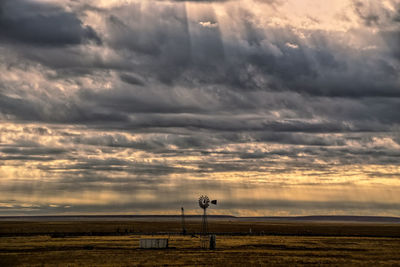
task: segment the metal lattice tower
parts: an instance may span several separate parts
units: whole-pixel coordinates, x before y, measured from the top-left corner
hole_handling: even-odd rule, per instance
[[[186,235],[187,230],[186,229],[185,224],[184,213],[184,209],[185,208],[181,207],[181,213],[182,229],[182,234],[185,235]]]
[[[202,246],[203,248],[207,248],[208,238],[207,240],[208,234],[208,226],[207,215],[206,211],[210,204],[210,200],[207,195],[203,195],[199,197],[199,205],[203,210],[202,220],[201,231],[201,240]],[[213,200],[211,203],[215,205],[217,204],[217,200]]]
[[[201,232],[203,236],[206,236],[208,233],[208,223],[207,218],[206,209],[203,209],[202,222],[202,232]]]
[[[210,201],[208,197],[209,196],[204,196],[202,195],[199,199],[199,205],[203,210],[202,223],[201,230],[202,228],[201,233],[203,236],[207,235],[208,231],[208,225],[207,221],[206,210],[209,206]]]

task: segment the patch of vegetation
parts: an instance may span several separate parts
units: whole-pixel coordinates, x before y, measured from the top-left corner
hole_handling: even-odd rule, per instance
[[[354,236],[310,236],[290,235],[294,229],[306,228],[310,231],[318,232],[326,225],[310,224],[291,225],[286,228],[286,224],[279,224],[275,231],[279,230],[282,235],[235,235],[217,235],[217,249],[212,251],[200,249],[200,239],[187,235],[154,235],[154,237],[169,238],[169,245],[175,249],[144,250],[139,248],[139,239],[147,236],[133,233],[121,235],[114,229],[128,229],[133,226],[137,229],[153,230],[160,225],[147,222],[55,222],[27,223],[14,225],[13,230],[4,228],[5,223],[1,224],[0,234],[19,230],[20,236],[6,236],[0,237],[0,266],[45,266],[49,265],[88,266],[175,265],[185,266],[192,265],[217,265],[221,266],[234,265],[278,265],[282,266],[303,265],[360,265],[367,266],[390,265],[400,265],[400,239],[396,237],[359,237],[364,229],[357,233],[353,224],[347,230],[345,225],[328,224],[334,228],[341,226],[343,232],[349,232]],[[221,229],[227,227],[226,232],[242,229],[243,225],[229,225],[225,222],[211,222],[210,229]],[[390,233],[385,225],[366,225],[376,230],[368,234]],[[270,231],[275,226],[265,223],[258,226],[265,231]],[[173,227],[179,227],[179,223],[171,223]],[[96,235],[92,233],[107,233],[107,235]],[[112,228],[116,234],[111,236]]]

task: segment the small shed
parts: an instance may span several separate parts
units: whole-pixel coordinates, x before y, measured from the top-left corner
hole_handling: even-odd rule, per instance
[[[168,238],[156,238],[158,239],[153,238],[151,239],[140,239],[140,248],[147,249],[153,249],[155,248],[160,249],[164,249],[168,248]]]

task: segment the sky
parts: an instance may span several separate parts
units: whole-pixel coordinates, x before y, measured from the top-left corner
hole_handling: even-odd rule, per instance
[[[0,215],[125,214],[179,214],[182,205],[188,214],[202,214],[197,202],[201,194],[220,201],[209,209],[209,213],[242,216],[349,215],[400,216],[400,0],[331,0],[221,0],[217,1],[119,0],[0,0]]]

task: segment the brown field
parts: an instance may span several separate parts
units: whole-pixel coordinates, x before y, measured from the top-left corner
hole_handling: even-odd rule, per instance
[[[278,265],[282,266],[299,265],[333,265],[337,266],[348,265],[378,266],[383,265],[400,266],[400,224],[351,223],[275,222],[242,222],[214,221],[210,222],[210,232],[217,232],[217,250],[209,251],[200,249],[200,239],[191,235],[183,236],[171,233],[180,231],[179,221],[138,221],[104,222],[98,221],[70,222],[0,222],[0,266],[53,266],[57,265],[68,266],[118,266],[141,265],[217,265],[221,266],[234,265]],[[171,248],[164,250],[146,250],[138,248],[140,238],[157,232],[156,236],[169,237]],[[191,232],[195,232],[201,227],[197,221],[189,221],[187,229]],[[250,227],[253,235],[248,235]]]

